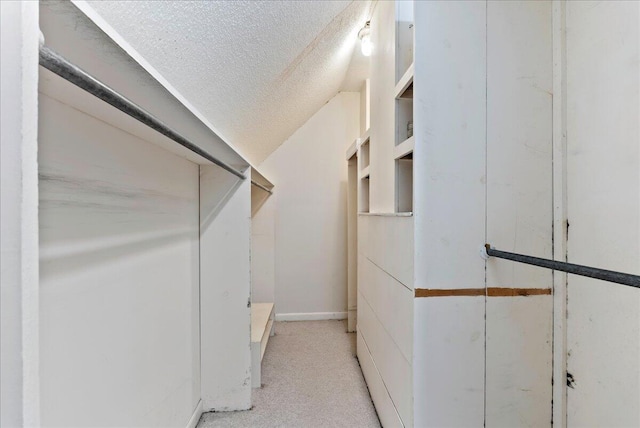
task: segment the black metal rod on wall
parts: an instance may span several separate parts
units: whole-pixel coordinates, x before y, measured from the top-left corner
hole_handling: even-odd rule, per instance
[[[545,259],[513,253],[498,250],[491,248],[489,244],[485,245],[487,255],[508,260],[560,271],[572,274],[593,278],[625,285],[637,288],[640,288],[640,276],[612,271],[564,262]]]
[[[169,127],[160,120],[133,102],[73,64],[49,48],[41,45],[39,53],[39,61],[40,65],[91,94],[102,100],[149,127],[164,135],[184,147],[243,180],[247,177],[240,171],[225,163],[189,141],[188,139]]]

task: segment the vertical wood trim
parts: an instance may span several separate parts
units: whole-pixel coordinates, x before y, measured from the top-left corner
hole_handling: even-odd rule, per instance
[[[552,155],[553,228],[553,260],[567,261],[567,241],[568,237],[567,218],[567,203],[566,112],[566,10],[566,0],[553,0],[552,6],[553,58],[553,72],[552,129]],[[567,358],[567,340],[566,321],[567,299],[567,273],[553,271],[553,286],[554,290],[553,307],[552,373],[553,378],[552,397],[552,425],[563,428],[567,426],[567,387],[566,380]]]

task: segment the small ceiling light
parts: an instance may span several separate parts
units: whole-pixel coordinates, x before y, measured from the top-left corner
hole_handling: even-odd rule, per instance
[[[373,48],[373,44],[371,40],[370,33],[370,21],[367,21],[364,27],[359,31],[358,36],[361,42],[361,50],[363,55],[367,57],[371,55]]]

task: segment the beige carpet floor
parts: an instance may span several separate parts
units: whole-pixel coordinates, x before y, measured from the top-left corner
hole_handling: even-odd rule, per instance
[[[247,411],[204,413],[197,428],[228,427],[259,427],[263,428],[278,427],[304,428],[329,427],[381,427],[355,355],[355,334],[346,332],[346,321],[309,321],[305,322],[276,322],[276,335],[270,338],[262,365],[262,388],[253,390],[253,408]]]

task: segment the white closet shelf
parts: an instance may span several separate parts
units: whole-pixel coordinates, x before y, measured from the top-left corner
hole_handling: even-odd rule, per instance
[[[352,144],[349,147],[346,152],[346,159],[347,161],[353,157],[357,152],[358,148],[360,144],[360,138],[356,138]]]
[[[264,355],[269,338],[275,334],[274,321],[274,303],[252,303],[251,308],[251,353],[252,375],[252,387],[257,388],[261,386],[261,362]]]
[[[415,145],[415,136],[412,136],[401,143],[394,147],[394,159],[402,158],[409,154],[413,153]]]
[[[400,79],[396,85],[394,93],[396,99],[406,98],[407,99],[413,99],[413,89],[414,67],[414,63],[412,63],[404,74]]]
[[[370,216],[391,217],[411,217],[413,216],[413,212],[407,212],[385,213],[381,213],[363,212],[359,212],[358,215],[363,216]]]
[[[346,160],[348,160],[355,155],[362,145],[368,143],[370,138],[370,133],[368,128],[361,137],[355,139],[353,143],[349,147],[346,152]]]
[[[371,167],[367,166],[360,171],[359,176],[360,179],[365,179],[370,177],[370,168]]]
[[[364,144],[368,143],[370,139],[370,129],[367,129],[359,139],[359,141],[358,148]]]

